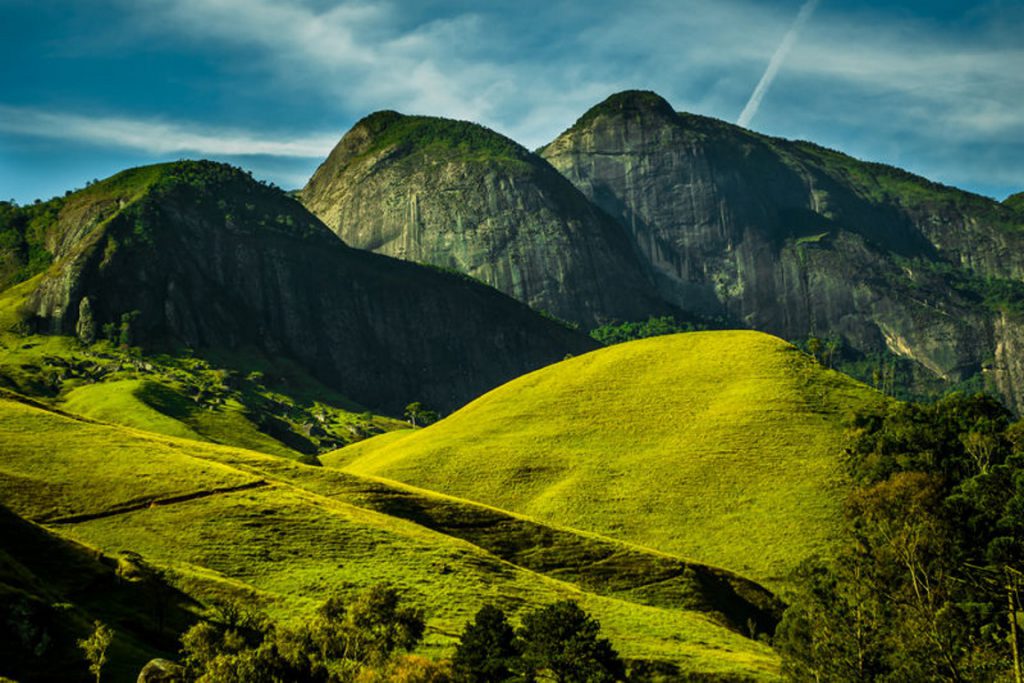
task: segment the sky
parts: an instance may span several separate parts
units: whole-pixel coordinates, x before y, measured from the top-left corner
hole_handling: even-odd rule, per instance
[[[654,89],[677,109],[737,122],[764,134],[810,140],[867,160],[893,164],[938,181],[1000,199],[1024,187],[1024,0],[963,1],[939,0],[633,0],[487,0],[0,0],[0,198],[25,202],[60,194],[128,167],[183,158],[212,158],[236,164],[287,189],[301,187],[341,136],[364,115],[383,109],[477,121],[535,149],[551,140],[609,94],[628,89]]]

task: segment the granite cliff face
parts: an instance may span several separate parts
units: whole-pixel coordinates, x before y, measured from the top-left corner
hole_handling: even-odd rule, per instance
[[[615,95],[586,113],[576,124],[539,152],[597,205],[616,218],[655,275],[662,297],[680,308],[726,317],[738,324],[792,338],[838,335],[847,347],[862,353],[885,351],[913,360],[927,373],[949,385],[979,375],[986,366],[1004,397],[1019,409],[1024,374],[1011,349],[1021,348],[1019,314],[1024,297],[1024,222],[1015,196],[998,202],[936,184],[894,168],[859,161],[812,144],[769,138],[714,119],[679,113],[655,93],[633,91]]]
[[[54,261],[27,301],[37,331],[74,335],[86,297],[97,327],[129,321],[134,342],[228,348],[251,346],[295,359],[322,381],[367,406],[398,412],[408,401],[421,400],[446,411],[511,378],[595,346],[589,339],[547,320],[511,299],[467,278],[349,248],[297,202],[276,189],[263,186],[235,168],[209,162],[184,162],[127,171],[69,198],[49,234]]]
[[[534,308],[589,327],[612,320],[634,320],[669,309],[658,297],[631,245],[617,225],[544,161],[505,137],[475,124],[436,118],[404,116],[394,112],[379,112],[360,121],[344,136],[301,193],[302,202],[349,245],[398,258],[450,268],[477,278]]]

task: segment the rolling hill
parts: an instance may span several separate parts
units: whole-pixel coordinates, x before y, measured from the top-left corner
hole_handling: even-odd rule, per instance
[[[574,598],[600,619],[607,634],[627,658],[664,661],[686,672],[770,679],[777,675],[777,659],[768,647],[748,637],[752,628],[771,632],[779,605],[766,590],[733,574],[598,536],[547,525],[478,504],[246,450],[159,435],[54,413],[12,395],[0,400],[0,499],[16,514],[108,557],[127,557],[157,569],[186,600],[208,605],[227,596],[242,597],[282,619],[303,618],[330,592],[348,593],[383,580],[398,586],[411,602],[426,609],[429,627],[426,651],[435,655],[447,652],[463,624],[484,602],[496,602],[512,613],[561,598]]]
[[[788,343],[760,332],[724,331],[665,336],[617,345],[536,371],[497,388],[438,423],[422,430],[388,433],[321,457],[324,463],[356,474],[380,476],[524,514],[541,520],[598,533],[729,570],[779,589],[799,560],[826,546],[837,517],[836,473],[843,444],[843,416],[883,399],[869,388],[820,365]]]

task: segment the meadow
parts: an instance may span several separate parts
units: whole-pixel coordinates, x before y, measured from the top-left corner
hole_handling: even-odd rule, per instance
[[[766,334],[749,331],[713,331],[664,336],[621,344],[558,363],[507,383],[425,430],[386,433],[320,457],[325,464],[356,474],[379,476],[521,513],[542,521],[590,531],[734,572],[779,590],[785,588],[787,576],[802,559],[826,549],[838,518],[839,487],[838,472],[847,415],[884,399],[871,389],[824,367],[786,342]]]
[[[435,657],[447,654],[463,625],[484,602],[494,602],[515,615],[525,608],[568,597],[577,600],[600,620],[606,633],[625,657],[671,662],[686,671],[729,673],[768,680],[777,676],[777,659],[769,647],[732,630],[714,607],[729,608],[711,593],[692,599],[692,610],[644,585],[645,567],[657,567],[678,585],[672,590],[701,590],[692,579],[701,568],[600,537],[555,528],[470,503],[237,448],[170,437],[50,412],[40,406],[8,398],[0,400],[0,497],[11,510],[105,556],[118,557],[130,552],[162,571],[172,585],[205,605],[233,596],[257,605],[279,619],[302,619],[330,592],[349,593],[384,580],[400,588],[410,601],[426,610],[429,628],[423,651]],[[490,531],[443,533],[466,526],[490,527]],[[757,590],[734,577],[740,590]],[[629,578],[628,566],[640,569]]]

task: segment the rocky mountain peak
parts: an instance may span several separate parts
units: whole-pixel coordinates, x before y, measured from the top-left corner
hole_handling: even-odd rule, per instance
[[[626,116],[641,115],[658,116],[674,120],[676,113],[671,104],[655,92],[642,90],[627,90],[612,95],[590,109],[582,116],[577,125],[584,124],[600,116]]]
[[[359,122],[342,140],[302,191],[302,203],[348,244],[387,255],[464,272],[534,308],[588,327],[614,320],[640,319],[668,308],[655,297],[651,283],[622,230],[543,159],[508,138],[478,124],[448,119],[381,112]]]

